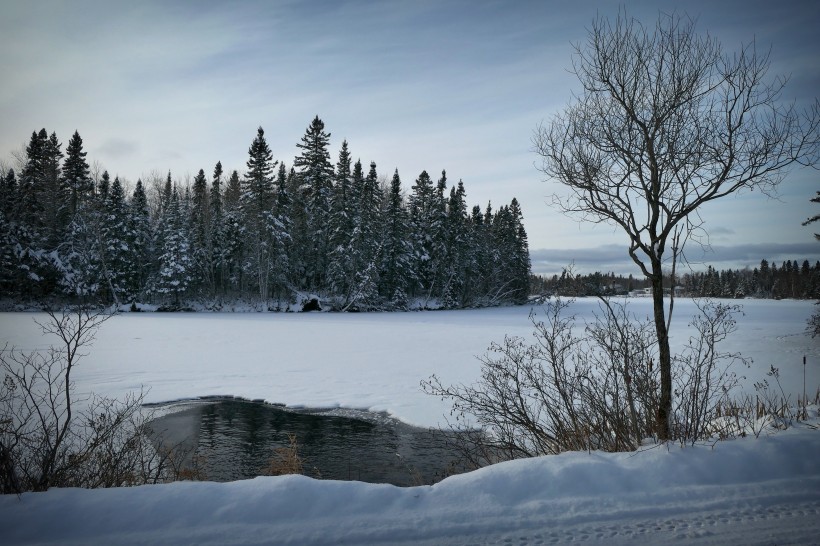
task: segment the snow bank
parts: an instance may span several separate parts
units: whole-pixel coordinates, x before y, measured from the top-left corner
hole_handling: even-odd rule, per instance
[[[686,448],[670,445],[630,454],[574,453],[508,462],[446,479],[437,485],[408,488],[352,482],[320,481],[301,476],[267,477],[221,484],[181,482],[166,485],[100,490],[67,489],[0,497],[0,526],[5,544],[319,544],[421,543],[426,544],[496,543],[537,544],[572,541],[578,543],[623,544],[644,543],[715,544],[818,543],[820,523],[820,431],[803,424],[775,435]]]

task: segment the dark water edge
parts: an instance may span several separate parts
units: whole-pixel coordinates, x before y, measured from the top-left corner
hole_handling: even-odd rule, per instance
[[[184,465],[188,467],[197,466],[207,480],[223,482],[251,478],[264,474],[276,449],[289,447],[288,433],[295,434],[304,474],[319,479],[350,480],[408,486],[436,483],[449,475],[465,471],[458,464],[459,456],[448,440],[448,433],[435,429],[425,429],[411,426],[390,417],[386,414],[355,410],[325,409],[293,409],[259,402],[231,399],[185,402],[181,411],[174,411],[151,421],[152,437],[156,446],[180,446],[186,454]]]

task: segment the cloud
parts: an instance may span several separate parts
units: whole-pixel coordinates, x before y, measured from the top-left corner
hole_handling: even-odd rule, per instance
[[[116,137],[107,139],[93,151],[94,152],[106,157],[117,159],[125,158],[134,154],[139,150],[139,144],[135,141],[117,138]]]

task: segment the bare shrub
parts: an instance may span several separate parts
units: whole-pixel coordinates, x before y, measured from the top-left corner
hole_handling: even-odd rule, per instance
[[[102,323],[110,317],[106,313],[83,307],[60,313],[48,311],[49,320],[39,324],[44,334],[56,336],[60,342],[45,351],[24,352],[7,346],[0,352],[0,369],[4,375],[0,391],[0,493],[19,493],[25,491],[44,491],[51,487],[110,487],[154,483],[169,479],[169,455],[154,449],[148,434],[150,414],[141,410],[145,393],[131,394],[121,401],[93,395],[76,400],[71,375]]]
[[[741,306],[724,304],[708,300],[703,303],[696,302],[700,312],[689,324],[695,331],[680,354],[673,356],[673,380],[675,388],[675,404],[672,416],[673,422],[673,438],[683,443],[691,443],[717,434],[724,437],[731,435],[719,425],[719,410],[730,403],[733,391],[741,379],[734,370],[740,367],[749,368],[749,361],[738,353],[720,352],[720,343],[738,329],[733,315],[741,312]]]
[[[457,446],[468,465],[479,466],[503,460],[576,450],[629,451],[637,449],[644,439],[652,435],[660,404],[658,391],[657,344],[653,321],[631,315],[626,306],[602,298],[598,312],[591,323],[580,325],[574,316],[565,316],[569,302],[557,298],[546,306],[543,321],[531,313],[534,342],[508,335],[501,344],[493,343],[481,360],[481,378],[473,385],[443,385],[436,375],[421,383],[424,392],[452,401],[450,428]],[[675,409],[675,439],[689,443],[712,434],[709,424],[717,409],[736,385],[738,380],[729,368],[741,358],[737,355],[719,352],[716,345],[735,329],[731,313],[736,308],[707,302],[700,306],[700,314],[692,322],[698,333],[675,360],[674,376],[681,392],[680,402]],[[574,333],[583,325],[583,336]]]

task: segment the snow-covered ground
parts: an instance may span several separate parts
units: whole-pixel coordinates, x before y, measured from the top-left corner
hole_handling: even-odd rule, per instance
[[[684,449],[671,444],[635,454],[574,453],[506,463],[447,479],[436,485],[402,489],[387,485],[321,481],[295,476],[227,483],[184,483],[115,490],[52,490],[46,493],[0,497],[0,543],[153,544],[470,543],[545,544],[565,542],[751,544],[820,543],[820,435],[816,412],[812,422],[776,434]],[[490,310],[379,314],[123,314],[105,322],[88,357],[76,368],[77,391],[119,396],[145,386],[151,402],[220,394],[306,406],[333,406],[382,410],[412,424],[437,425],[448,410],[446,403],[420,393],[419,381],[436,372],[444,383],[475,381],[480,370],[475,356],[506,334],[529,336],[528,308],[515,307]],[[807,383],[810,394],[820,385],[820,341],[804,335],[805,321],[813,310],[812,302],[745,300],[737,331],[724,348],[754,358],[753,368],[743,371],[747,390],[773,366],[779,367],[784,390],[794,398],[803,386],[803,355],[807,355]],[[48,346],[31,320],[35,313],[0,314],[0,340],[27,350]],[[694,303],[678,300],[672,345],[683,345]],[[595,300],[579,300],[572,309],[583,317],[597,307]],[[650,314],[650,301],[634,300],[630,306],[637,314]]]

